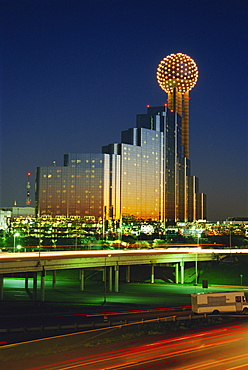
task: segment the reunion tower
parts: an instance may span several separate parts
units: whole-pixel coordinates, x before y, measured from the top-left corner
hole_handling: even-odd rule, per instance
[[[168,107],[182,117],[182,143],[184,147],[184,156],[189,159],[189,92],[196,84],[198,77],[198,69],[196,64],[192,58],[185,54],[179,53],[171,54],[164,58],[159,64],[157,70],[157,80],[159,85],[168,95]]]

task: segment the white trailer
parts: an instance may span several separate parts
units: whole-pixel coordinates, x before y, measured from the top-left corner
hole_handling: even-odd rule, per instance
[[[238,291],[229,291],[227,292],[217,292],[205,293],[191,294],[191,302],[192,312],[197,314],[202,313],[209,313],[216,314],[221,313],[236,312],[241,313],[248,314],[248,302],[246,302],[246,298],[244,292]]]

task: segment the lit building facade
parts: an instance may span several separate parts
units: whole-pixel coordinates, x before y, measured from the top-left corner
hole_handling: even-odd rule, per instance
[[[205,219],[205,195],[199,192],[198,178],[190,175],[190,163],[189,159],[185,157],[182,142],[182,121],[180,115],[168,108],[166,103],[163,107],[148,107],[146,114],[137,115],[136,128],[131,128],[122,132],[122,139],[120,144],[112,144],[103,147],[103,152],[111,155],[116,154],[120,156],[120,167],[117,171],[120,175],[120,187],[118,191],[120,195],[120,218],[149,220],[162,222],[191,221],[196,220],[200,214]],[[117,169],[111,171],[114,175]]]
[[[104,208],[108,207],[109,203],[109,162],[110,156],[102,154],[66,154],[64,157],[64,166],[50,166],[38,167],[36,171],[36,212],[38,216],[47,215],[57,216],[58,215],[64,215],[68,217],[73,215],[82,217],[89,216],[93,216],[96,218],[102,218]]]
[[[199,180],[190,174],[189,145],[189,92],[195,85],[198,75],[197,67],[193,60],[185,54],[177,53],[164,58],[159,65],[157,72],[157,78],[160,86],[168,95],[168,103],[158,107],[147,107],[147,113],[137,115],[135,127],[121,132],[121,143],[113,143],[102,147],[102,154],[65,154],[64,159],[64,166],[38,167],[36,173],[36,211],[38,216],[47,215],[59,215],[87,217],[93,217],[101,221],[109,220],[111,225],[119,225],[123,219],[135,220],[154,221],[162,224],[180,221],[192,221],[206,218],[206,195],[199,192]]]
[[[121,133],[121,143],[113,143],[102,147],[102,154],[65,154],[64,159],[64,166],[38,167],[36,173],[36,210],[38,216],[47,215],[58,215],[88,217],[93,217],[98,220],[120,221],[124,218],[134,220],[155,221],[163,223],[181,221],[191,221],[205,218],[205,195],[199,192],[198,179],[194,176],[190,176],[190,160],[185,157],[182,142],[182,126],[180,114],[170,111],[166,104],[160,107],[147,107],[147,113],[137,115],[136,126]]]

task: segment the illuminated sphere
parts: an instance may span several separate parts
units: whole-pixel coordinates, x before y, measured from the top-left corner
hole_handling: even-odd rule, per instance
[[[196,64],[192,58],[185,54],[179,53],[171,54],[166,57],[162,60],[158,66],[157,71],[157,79],[158,83],[162,90],[168,93],[174,91],[172,90],[176,87],[179,92],[184,93],[193,89],[196,84],[198,77],[198,69]]]

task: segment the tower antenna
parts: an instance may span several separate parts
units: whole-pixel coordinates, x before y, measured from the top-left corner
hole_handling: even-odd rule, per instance
[[[26,194],[26,205],[29,205],[27,206],[31,205],[30,189],[31,187],[30,182],[30,178],[31,174],[29,171],[27,174],[28,180],[27,178]]]

